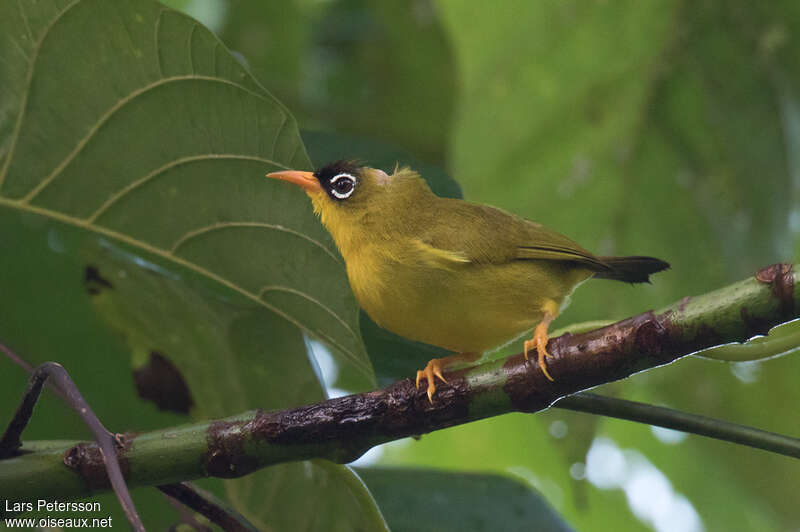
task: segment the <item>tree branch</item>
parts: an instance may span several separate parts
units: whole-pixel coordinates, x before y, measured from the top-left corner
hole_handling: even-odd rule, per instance
[[[448,384],[439,387],[433,404],[429,404],[424,388],[417,390],[409,378],[381,390],[342,397],[316,404],[278,412],[253,411],[209,423],[200,423],[125,437],[129,445],[117,451],[126,479],[130,486],[164,484],[208,476],[234,478],[272,464],[320,457],[341,463],[352,461],[374,445],[514,411],[531,412],[542,410],[560,398],[650,368],[670,363],[678,358],[718,344],[744,341],[798,315],[800,293],[792,265],[780,264],[764,268],[751,278],[699,297],[686,298],[658,312],[648,312],[593,331],[551,339],[548,349],[553,356],[547,363],[555,382],[548,381],[534,361],[525,361],[521,354],[447,374]],[[101,453],[94,443],[26,442],[21,449],[22,455],[0,462],[0,499],[23,500],[33,498],[75,498],[109,488]]]

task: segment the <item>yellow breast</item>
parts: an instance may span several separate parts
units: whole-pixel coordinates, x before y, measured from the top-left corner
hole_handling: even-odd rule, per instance
[[[367,246],[346,258],[349,281],[359,303],[375,322],[387,329],[408,338],[459,352],[482,352],[503,344],[531,329],[542,320],[542,303],[547,299],[554,299],[560,306],[578,283],[590,276],[591,272],[566,267],[560,263],[549,261],[518,261],[505,264],[465,264],[459,267],[442,268],[435,265],[412,246],[391,246],[394,252],[387,252],[387,246]],[[397,249],[403,249],[399,257]]]

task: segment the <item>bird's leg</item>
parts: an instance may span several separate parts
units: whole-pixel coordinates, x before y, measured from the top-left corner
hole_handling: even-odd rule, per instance
[[[542,307],[544,314],[542,320],[535,328],[533,338],[524,342],[524,357],[528,361],[528,353],[531,348],[536,348],[538,355],[538,363],[543,373],[550,381],[554,380],[550,375],[547,370],[545,362],[545,357],[553,357],[546,351],[546,346],[549,340],[548,333],[549,324],[557,317],[559,310],[559,306],[556,301],[549,299],[545,301]]]
[[[431,359],[423,370],[418,370],[416,376],[416,388],[419,389],[420,383],[420,379],[424,377],[428,382],[427,392],[428,398],[431,404],[433,403],[432,398],[436,390],[435,379],[437,376],[442,382],[448,383],[442,373],[443,369],[455,363],[462,362],[472,362],[478,358],[479,353],[461,353],[456,355],[452,355],[447,357]]]

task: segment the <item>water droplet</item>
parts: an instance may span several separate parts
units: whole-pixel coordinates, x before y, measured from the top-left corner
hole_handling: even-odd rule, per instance
[[[552,437],[560,439],[565,437],[568,433],[568,426],[566,422],[562,420],[555,420],[550,424],[549,431]]]
[[[586,465],[582,462],[575,462],[570,466],[569,471],[571,477],[576,480],[585,480],[586,476]]]
[[[47,243],[49,248],[57,253],[62,254],[66,251],[65,245],[64,244],[55,228],[51,228],[48,232],[47,237]]]
[[[651,431],[656,438],[661,442],[669,445],[673,445],[681,443],[688,437],[687,433],[662,427],[651,426]]]
[[[742,382],[748,384],[752,384],[758,381],[760,370],[761,368],[759,363],[755,362],[742,362],[731,364],[730,369],[734,376]]]

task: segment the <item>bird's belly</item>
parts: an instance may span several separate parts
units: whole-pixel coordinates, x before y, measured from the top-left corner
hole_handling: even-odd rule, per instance
[[[471,265],[453,270],[392,264],[370,267],[371,278],[354,275],[349,271],[351,284],[360,304],[376,323],[404,337],[460,352],[482,352],[505,343],[537,325],[543,317],[542,305],[546,299],[553,299],[560,305],[576,284],[587,277],[589,272],[575,276],[575,271],[555,262],[533,261],[521,261],[500,265]]]

